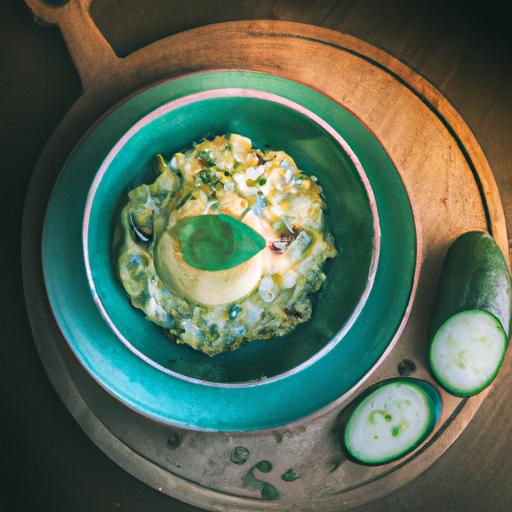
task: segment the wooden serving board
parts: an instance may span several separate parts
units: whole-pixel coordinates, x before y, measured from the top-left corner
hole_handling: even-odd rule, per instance
[[[270,21],[242,21],[205,26],[163,39],[120,60],[89,17],[89,0],[72,0],[62,8],[51,7],[37,0],[26,0],[36,15],[47,22],[59,24],[81,77],[85,91],[53,134],[37,164],[27,197],[23,237],[23,264],[26,299],[37,347],[47,371],[62,400],[90,438],[120,466],[158,490],[198,506],[214,510],[345,510],[375,499],[411,481],[438,459],[468,424],[488,392],[462,401],[443,392],[443,413],[435,432],[422,447],[405,459],[376,468],[357,466],[339,456],[339,413],[355,396],[346,397],[320,416],[300,424],[257,433],[234,434],[186,431],[151,421],[122,406],[90,379],[70,353],[50,313],[42,278],[40,259],[41,234],[45,208],[55,178],[79,138],[105,111],[127,95],[159,80],[202,69],[249,69],[270,73],[304,83],[325,93],[356,114],[376,136],[392,158],[408,190],[420,232],[422,264],[417,277],[417,291],[408,322],[392,352],[357,392],[384,378],[398,375],[406,358],[416,365],[411,375],[433,382],[427,367],[428,320],[442,259],[450,242],[462,232],[475,229],[490,230],[504,252],[508,254],[505,220],[497,188],[480,146],[461,116],[430,83],[387,53],[356,38],[327,29],[295,23]],[[253,475],[278,490],[277,500],[264,499],[260,487],[248,483],[247,475],[257,461],[272,461],[272,470],[266,473],[255,468]],[[236,446],[246,447],[251,455],[245,464],[236,464],[231,460]],[[290,482],[280,477],[291,467],[301,478]]]

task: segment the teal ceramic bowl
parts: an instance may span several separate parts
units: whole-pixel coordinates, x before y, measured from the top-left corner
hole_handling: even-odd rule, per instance
[[[374,280],[380,245],[380,229],[374,196],[365,174],[356,156],[338,133],[314,113],[289,99],[263,91],[244,88],[224,88],[204,91],[171,101],[145,116],[126,133],[107,156],[94,180],[86,204],[83,229],[85,263],[92,292],[106,321],[123,343],[137,355],[160,370],[179,378],[191,378],[198,382],[214,382],[220,385],[257,385],[298,371],[306,364],[310,364],[339,342],[350,327],[368,296]],[[111,252],[113,226],[119,214],[119,205],[127,201],[126,190],[145,182],[150,183],[155,177],[145,172],[152,154],[162,153],[170,159],[173,153],[204,137],[224,133],[238,133],[251,138],[255,147],[281,149],[292,155],[301,169],[318,177],[328,204],[331,229],[335,237],[339,254],[326,268],[327,280],[317,296],[313,317],[288,335],[272,341],[254,342],[235,351],[212,357],[169,340],[162,329],[146,320],[142,312],[131,306],[115,272]]]
[[[396,334],[410,299],[416,264],[416,236],[411,208],[400,177],[380,144],[352,114],[322,94],[298,83],[263,74],[239,71],[204,72],[164,82],[135,95],[108,113],[82,140],[66,164],[57,181],[48,206],[43,239],[43,269],[50,302],[63,334],[79,361],[99,384],[136,411],[163,421],[199,429],[230,430],[255,430],[293,422],[325,407],[354,387],[383,356]],[[318,295],[312,319],[284,338],[252,343],[236,351],[211,358],[190,348],[170,341],[162,330],[145,319],[143,313],[131,306],[116,275],[111,248],[113,228],[128,189],[153,178],[146,172],[148,160],[158,151],[168,155],[204,137],[233,132],[250,137],[255,146],[282,149],[290,154],[304,172],[316,175],[323,188],[339,255],[326,266],[327,281]],[[59,252],[54,249],[64,233],[70,235]]]

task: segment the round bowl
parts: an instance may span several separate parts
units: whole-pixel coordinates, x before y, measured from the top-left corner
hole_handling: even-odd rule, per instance
[[[382,146],[354,115],[319,92],[294,82],[261,73],[238,71],[210,71],[163,82],[134,95],[110,111],[83,138],[60,173],[48,205],[43,236],[43,270],[50,303],[64,337],[82,365],[99,384],[131,408],[160,421],[200,429],[240,431],[262,429],[297,421],[332,404],[366,378],[393,345],[410,302],[417,257],[414,218],[403,183]],[[146,163],[156,151],[169,155],[201,138],[231,131],[250,137],[256,147],[268,146],[288,152],[304,172],[318,176],[326,197],[330,226],[340,255],[326,265],[327,280],[317,297],[313,318],[284,338],[251,343],[238,350],[211,358],[186,346],[177,346],[130,304],[116,276],[111,246],[113,226],[127,190],[151,178],[145,171]]]
[[[179,378],[220,385],[260,385],[271,379],[283,378],[313,362],[339,342],[352,324],[368,296],[374,281],[380,241],[380,229],[374,196],[361,164],[346,142],[332,127],[308,109],[286,98],[267,92],[243,88],[222,88],[196,93],[169,102],[143,117],[116,144],[99,169],[88,195],[83,224],[84,259],[90,286],[102,315],[120,340],[139,357],[160,370]],[[112,254],[113,228],[119,217],[120,205],[127,202],[126,191],[142,183],[150,183],[154,180],[149,162],[154,153],[162,153],[170,159],[173,153],[205,137],[227,133],[236,133],[249,137],[257,148],[283,150],[292,156],[301,170],[318,178],[323,190],[328,208],[327,217],[337,245],[338,255],[326,265],[326,280],[316,299],[312,318],[295,329],[289,334],[278,339],[252,342],[237,350],[210,357],[185,345],[179,345],[169,339],[163,329],[146,320],[143,313],[131,305],[116,273],[116,254]]]

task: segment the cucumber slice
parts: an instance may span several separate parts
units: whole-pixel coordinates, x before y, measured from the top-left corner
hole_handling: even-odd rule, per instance
[[[469,310],[457,314],[446,321],[438,330],[431,344],[429,354],[430,364],[434,375],[440,384],[448,391],[457,396],[471,396],[483,390],[493,381],[501,366],[506,352],[507,344],[507,337],[501,324],[494,315],[482,310]]]
[[[441,399],[436,390],[426,382],[416,379],[398,378],[382,382],[371,388],[356,401],[344,430],[343,438],[345,450],[352,460],[370,465],[376,465],[386,463],[404,456],[421,444],[432,431],[440,415],[441,409]]]
[[[469,396],[479,393],[491,383],[497,374],[505,356],[511,317],[512,297],[510,275],[506,261],[500,249],[494,240],[487,232],[468,232],[459,237],[451,246],[444,261],[436,303],[431,324],[432,340],[429,351],[429,359],[433,374],[441,385],[448,391],[457,396]]]

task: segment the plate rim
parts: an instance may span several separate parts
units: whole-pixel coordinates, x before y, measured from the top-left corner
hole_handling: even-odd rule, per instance
[[[421,231],[417,216],[406,185],[393,160],[374,132],[351,110],[321,90],[308,84],[270,73],[245,69],[221,69],[211,68],[162,79],[138,89],[111,107],[92,124],[77,141],[56,177],[47,203],[43,226],[41,255],[43,267],[44,288],[54,320],[67,346],[80,365],[107,393],[127,407],[151,420],[197,431],[222,431],[227,432],[270,431],[279,426],[300,424],[326,413],[357,390],[374,372],[394,347],[407,323],[415,297],[422,260],[422,248]],[[57,184],[73,156],[96,127],[119,107],[143,93],[156,87],[198,75],[217,74],[219,73],[240,74],[267,77],[299,86],[325,98],[349,114],[371,135],[393,167],[403,190],[407,204],[410,208],[414,242],[414,251],[411,281],[408,287],[407,298],[401,319],[393,334],[389,335],[389,340],[384,351],[366,371],[361,378],[334,399],[327,402],[310,413],[302,414],[295,419],[270,423],[266,421],[266,426],[262,427],[226,428],[225,424],[220,427],[204,427],[193,423],[180,421],[135,407],[132,403],[97,377],[84,361],[65,333],[60,323],[47,286],[47,274],[45,264],[45,245],[47,226],[48,207]]]

